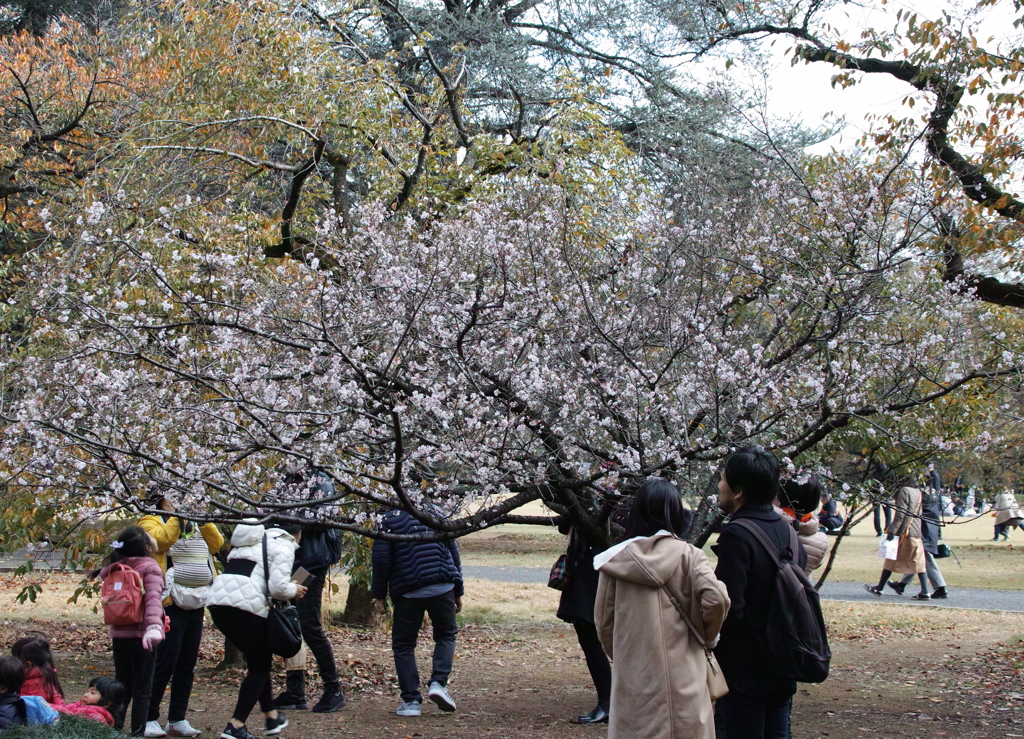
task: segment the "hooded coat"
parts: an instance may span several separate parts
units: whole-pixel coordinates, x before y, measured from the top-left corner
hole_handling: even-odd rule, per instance
[[[241,524],[236,527],[231,539],[232,549],[228,556],[228,564],[224,572],[216,577],[207,599],[207,606],[232,606],[266,619],[269,615],[268,595],[279,600],[289,600],[297,594],[297,584],[291,581],[295,553],[298,545],[290,534],[276,527],[267,529],[262,525]],[[264,574],[262,547],[264,534],[267,540],[269,584]]]
[[[997,496],[995,504],[996,514],[996,525],[1001,525],[1010,522],[1016,521],[1022,518],[1020,508],[1012,491],[1005,491]]]
[[[709,646],[715,643],[730,604],[726,588],[716,577],[703,552],[663,531],[653,536],[636,538],[612,548],[594,559],[600,574],[595,613],[598,635],[613,665],[608,739],[715,739],[712,702],[706,685],[707,665],[704,650],[675,608],[669,594],[680,604]]]

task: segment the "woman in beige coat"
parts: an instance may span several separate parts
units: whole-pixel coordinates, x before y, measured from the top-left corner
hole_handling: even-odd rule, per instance
[[[685,533],[691,517],[682,507],[679,491],[666,480],[650,479],[642,485],[635,498],[626,529],[627,540],[595,557],[595,568],[601,572],[594,615],[599,636],[612,664],[612,687],[608,739],[715,739],[712,702],[707,687],[707,664],[705,651],[672,602],[679,605],[710,648],[715,644],[730,603],[726,588],[716,577],[703,552],[677,537]]]
[[[865,585],[865,589],[872,594],[881,595],[888,580],[893,572],[904,574],[917,574],[920,581],[922,594],[918,599],[928,599],[928,589],[925,575],[926,569],[926,562],[921,529],[922,503],[922,494],[919,489],[903,485],[897,492],[894,504],[894,518],[887,530],[887,537],[889,541],[898,538],[899,542],[896,560],[885,559],[880,580],[877,586]]]

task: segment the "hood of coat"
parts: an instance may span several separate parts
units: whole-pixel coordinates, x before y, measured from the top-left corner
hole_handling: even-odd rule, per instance
[[[261,524],[239,524],[235,529],[231,538],[231,544],[233,548],[247,547],[261,545],[264,535],[268,535],[272,539],[279,539],[290,543],[297,548],[298,546],[291,534],[277,527],[266,528]]]
[[[596,569],[610,576],[652,587],[662,587],[680,565],[682,549],[687,545],[667,532],[660,532],[650,537],[638,537],[622,543],[595,558]]]
[[[820,527],[820,524],[817,516],[812,514],[807,520],[800,521],[798,525],[797,531],[800,536],[810,537],[817,533]],[[782,516],[784,520],[791,524],[796,519],[785,510],[775,505],[774,510]]]

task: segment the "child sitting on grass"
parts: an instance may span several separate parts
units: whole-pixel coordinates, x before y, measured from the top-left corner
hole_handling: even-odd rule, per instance
[[[24,681],[20,690],[20,696],[39,696],[53,706],[58,708],[64,704],[63,690],[59,680],[50,649],[50,642],[44,637],[37,635],[18,640],[12,647],[12,654],[21,661],[25,671]]]
[[[104,723],[109,726],[115,726],[114,713],[119,711],[125,695],[125,687],[115,679],[106,677],[96,677],[90,681],[88,689],[79,701],[61,706],[59,710],[64,713],[76,715]]]
[[[24,680],[24,669],[20,660],[12,655],[0,657],[0,730],[23,724],[54,724],[58,715],[40,696],[20,697],[19,692]]]

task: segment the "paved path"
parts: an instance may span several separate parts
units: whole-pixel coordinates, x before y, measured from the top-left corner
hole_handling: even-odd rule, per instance
[[[1024,591],[1000,591],[976,589],[966,589],[952,590],[948,599],[924,602],[912,600],[909,596],[917,592],[916,582],[907,588],[908,596],[900,597],[893,593],[879,598],[866,592],[861,583],[855,583],[827,581],[821,591],[822,598],[830,600],[892,603],[897,602],[925,607],[934,607],[1019,612],[1024,612]],[[463,565],[463,572],[466,577],[501,582],[532,583],[546,583],[549,571],[546,567],[485,566]]]

